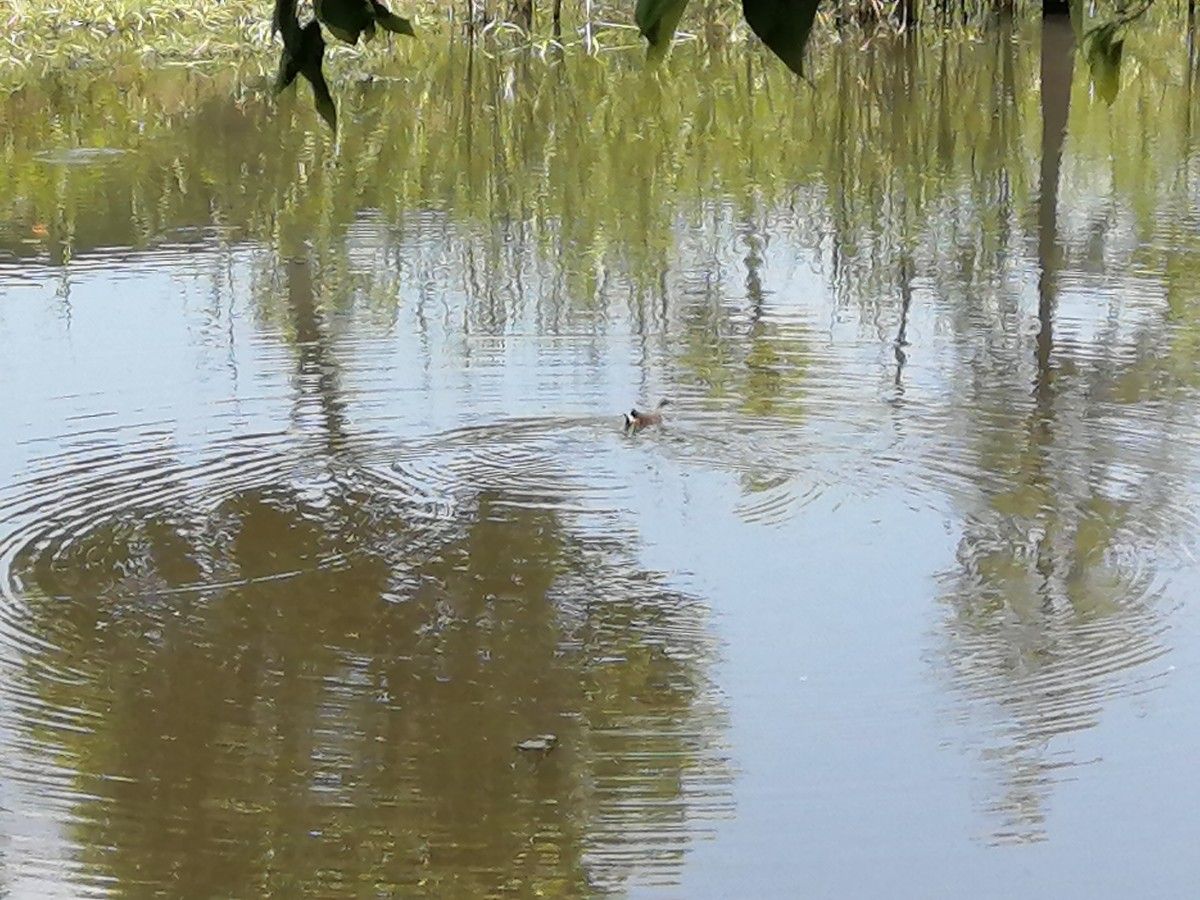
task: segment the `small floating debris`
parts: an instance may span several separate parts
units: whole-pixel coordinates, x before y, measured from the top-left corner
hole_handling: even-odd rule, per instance
[[[519,742],[514,745],[516,750],[532,753],[548,754],[557,746],[558,742],[557,736],[553,734],[542,734]]]
[[[90,147],[52,149],[42,152],[33,157],[43,164],[68,166],[77,165],[88,165],[113,160],[125,155],[126,151],[118,148]]]

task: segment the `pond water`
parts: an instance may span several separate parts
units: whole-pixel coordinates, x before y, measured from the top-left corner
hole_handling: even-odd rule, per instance
[[[554,61],[456,46],[412,47],[372,83],[338,82],[343,132],[335,146],[304,93],[272,102],[258,80],[233,73],[129,70],[32,82],[0,104],[0,893],[18,896],[195,895],[1076,896],[1188,896],[1200,881],[1198,471],[1200,467],[1200,178],[1186,50],[1173,30],[1147,28],[1130,49],[1146,60],[1110,107],[1095,96],[1066,36],[1003,27],[976,41],[832,48],[815,56],[811,87],[753,48],[683,46],[656,78],[631,53]],[[623,435],[623,411],[670,398],[663,427]],[[516,742],[556,734],[550,753],[519,752]]]

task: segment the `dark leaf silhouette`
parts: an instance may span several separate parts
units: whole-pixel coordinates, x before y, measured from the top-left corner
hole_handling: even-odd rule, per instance
[[[377,24],[385,30],[400,34],[413,35],[414,31],[409,21],[393,13],[377,0],[315,0],[314,11],[317,18],[337,39],[353,45],[358,42],[360,36],[369,41],[375,34]]]
[[[635,21],[641,33],[649,43],[648,56],[652,59],[660,59],[669,47],[677,26],[687,4],[687,0],[639,0],[635,12]]]
[[[1124,38],[1118,36],[1121,23],[1109,22],[1089,30],[1084,40],[1084,49],[1092,81],[1099,96],[1111,105],[1118,93],[1120,81],[1120,66],[1123,54]]]
[[[410,21],[393,13],[376,0],[371,0],[371,4],[377,23],[386,30],[395,33],[414,37],[415,32]]]
[[[336,107],[321,69],[325,46],[318,22],[314,19],[301,28],[295,12],[295,0],[277,0],[273,25],[274,29],[281,33],[284,43],[276,85],[276,93],[290,86],[300,74],[311,83],[317,111],[334,131],[337,127]]]
[[[752,30],[776,56],[798,75],[803,75],[803,57],[806,44],[814,22],[819,0],[743,0],[743,13]],[[687,0],[638,0],[635,17],[639,30],[648,43],[648,58],[654,61],[665,55],[687,4]]]
[[[316,0],[314,7],[315,18],[301,28],[297,13],[297,0],[276,0],[273,18],[273,32],[281,33],[284,45],[276,85],[277,92],[289,87],[300,74],[312,85],[317,110],[334,131],[337,127],[336,107],[322,70],[325,42],[320,29],[323,24],[336,38],[355,45],[363,34],[367,40],[374,36],[376,25],[392,33],[414,35],[414,30],[408,20],[393,13],[377,0]]]
[[[297,45],[299,41],[300,27],[296,11],[296,0],[276,0],[274,10],[272,22],[272,34],[278,33],[282,34],[285,48]]]
[[[819,0],[743,0],[743,13],[752,30],[774,54],[782,60],[796,75],[803,75],[803,59],[805,47],[814,22]]]

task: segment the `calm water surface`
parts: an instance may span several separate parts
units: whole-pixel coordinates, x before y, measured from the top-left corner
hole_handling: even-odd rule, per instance
[[[1178,31],[1146,29],[1138,51],[1151,59],[1110,108],[1092,96],[1082,66],[1067,91],[1040,91],[1038,31],[930,46],[825,52],[807,88],[753,49],[681,50],[658,80],[629,59],[544,61],[419,47],[373,85],[340,84],[344,132],[335,148],[303,95],[272,105],[255,79],[174,71],[32,82],[0,104],[0,892],[18,896],[644,895],[681,896],[1191,896],[1200,883],[1198,470],[1200,463],[1200,167]],[[674,401],[663,429],[622,436],[619,413],[666,396]],[[513,743],[549,731],[560,745],[544,758],[517,753]],[[1042,135],[1066,118],[1061,172]]]

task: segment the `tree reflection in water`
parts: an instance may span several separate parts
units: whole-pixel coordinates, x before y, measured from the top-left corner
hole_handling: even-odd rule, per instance
[[[1143,691],[1165,672],[1165,666],[1151,664],[1165,652],[1161,577],[1145,562],[1171,550],[1166,544],[1195,529],[1194,514],[1177,501],[1186,494],[1189,473],[1162,463],[1173,435],[1161,422],[1141,432],[1139,443],[1123,439],[1144,412],[1127,403],[1122,385],[1150,380],[1168,389],[1171,379],[1159,354],[1123,352],[1115,337],[1088,344],[1057,338],[1063,254],[1058,219],[1060,168],[1067,128],[1074,55],[1074,34],[1066,15],[1045,19],[1041,55],[1042,152],[1036,238],[1038,254],[1037,330],[1032,342],[1014,336],[997,356],[979,355],[963,401],[969,415],[975,485],[958,548],[958,568],[943,575],[944,598],[952,610],[945,636],[955,687],[998,710],[997,734],[982,755],[999,769],[1005,787],[987,803],[993,819],[990,840],[1003,843],[1046,839],[1046,800],[1064,771],[1085,762],[1060,739],[1098,723],[1107,697]],[[1134,345],[1170,347],[1183,336],[1166,323],[1151,321]],[[1008,355],[1023,352],[1032,358],[1032,368]]]
[[[217,896],[252,890],[291,895],[353,889],[457,895],[552,892],[575,895],[618,887],[629,876],[671,878],[696,830],[696,797],[718,812],[728,804],[728,772],[714,755],[721,714],[706,672],[712,653],[701,607],[640,569],[617,542],[576,535],[560,510],[562,478],[520,482],[491,448],[457,490],[454,506],[430,507],[406,479],[367,458],[365,442],[348,439],[338,400],[339,376],[305,262],[290,262],[288,300],[298,347],[294,430],[305,436],[306,451],[293,457],[251,437],[229,442],[220,477],[189,471],[166,449],[125,448],[115,472],[111,458],[60,482],[65,520],[24,542],[10,568],[26,632],[43,635],[7,688],[28,746],[52,755],[70,804],[65,816],[87,880]],[[513,743],[542,731],[559,734],[559,749],[540,761],[519,755]]]

